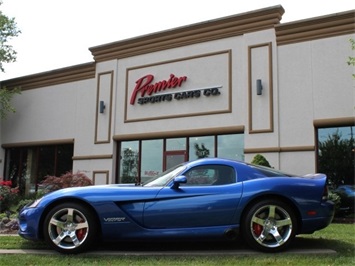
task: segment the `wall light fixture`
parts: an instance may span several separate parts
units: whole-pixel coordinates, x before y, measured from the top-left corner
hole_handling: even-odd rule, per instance
[[[256,82],[256,89],[257,95],[262,95],[262,89],[263,89],[262,85],[262,81],[261,79],[257,79]]]
[[[99,104],[100,102],[99,107],[99,111],[100,113],[104,113],[104,111],[106,107],[104,101],[100,101]]]

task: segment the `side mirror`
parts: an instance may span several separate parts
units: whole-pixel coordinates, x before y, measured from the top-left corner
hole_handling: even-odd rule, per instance
[[[178,189],[180,185],[181,184],[183,183],[187,183],[187,179],[186,176],[178,176],[174,178],[172,187],[170,188],[174,189]]]

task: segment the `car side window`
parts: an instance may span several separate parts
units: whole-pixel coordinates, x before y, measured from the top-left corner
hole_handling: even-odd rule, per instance
[[[228,166],[222,165],[203,165],[205,166],[200,166],[193,168],[189,170],[184,174],[187,179],[187,183],[180,185],[190,186],[203,185],[201,186],[218,185],[222,185],[234,183],[236,182],[236,176],[233,168]]]

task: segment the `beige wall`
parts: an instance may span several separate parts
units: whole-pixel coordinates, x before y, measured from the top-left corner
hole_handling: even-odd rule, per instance
[[[116,166],[115,140],[173,134],[189,135],[193,132],[211,133],[244,131],[245,136],[245,160],[250,162],[255,154],[260,153],[266,156],[272,166],[290,172],[304,174],[315,171],[315,148],[314,121],[319,119],[346,120],[354,116],[354,81],[351,76],[354,70],[345,63],[353,53],[348,40],[355,37],[353,25],[349,19],[354,12],[331,16],[324,21],[320,19],[278,25],[283,11],[281,6],[208,22],[119,42],[90,48],[96,62],[3,82],[8,86],[21,86],[25,89],[13,102],[17,112],[0,122],[0,141],[3,147],[19,146],[26,144],[66,142],[71,139],[74,143],[73,171],[83,171],[98,183],[113,182]],[[200,90],[206,87],[220,86],[221,95],[144,105],[130,104],[130,99],[137,80],[148,73],[154,75],[154,82],[168,79],[171,74],[188,77],[186,83],[174,89],[174,93],[189,90]],[[347,21],[346,31],[341,31],[329,24],[328,20],[335,21]],[[262,79],[263,95],[256,95],[256,79]],[[4,172],[4,148],[0,152],[0,173]],[[98,109],[100,100],[105,102],[105,112],[101,114]],[[316,28],[317,35],[309,28]]]

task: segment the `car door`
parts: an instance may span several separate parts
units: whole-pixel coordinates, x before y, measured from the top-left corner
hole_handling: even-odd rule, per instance
[[[236,182],[236,175],[233,168],[225,165],[203,165],[191,169],[182,174],[187,177],[187,184],[182,184],[177,188],[173,188],[169,186],[162,188],[153,201],[145,202],[143,221],[146,228],[172,228],[195,227],[201,227],[234,224],[233,217],[239,203],[242,191],[242,184]]]

